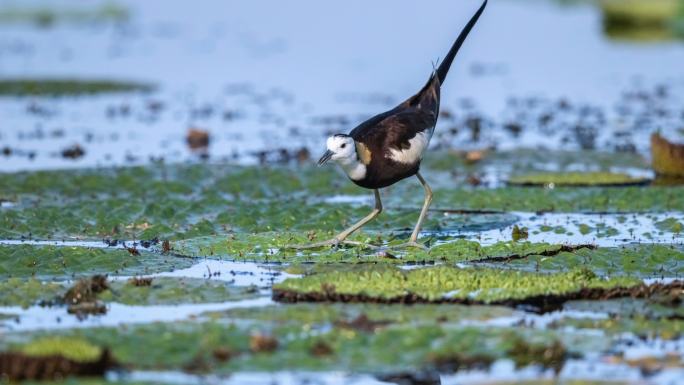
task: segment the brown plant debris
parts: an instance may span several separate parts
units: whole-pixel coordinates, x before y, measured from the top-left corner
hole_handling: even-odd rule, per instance
[[[266,335],[259,333],[257,333],[250,336],[250,348],[253,353],[269,352],[273,352],[277,349],[279,344],[276,338],[272,336]]]
[[[399,385],[442,385],[440,374],[431,370],[415,372],[407,372],[383,374],[376,375],[376,378],[381,381]]]
[[[107,310],[106,305],[97,300],[97,295],[109,288],[106,275],[96,275],[77,281],[61,298],[62,302],[68,306],[67,313],[74,314],[80,317],[84,317],[88,315],[94,315],[105,314]]]
[[[73,145],[62,150],[61,155],[63,158],[70,159],[77,159],[82,157],[85,155],[85,151],[80,145],[76,144]]]
[[[107,308],[105,304],[99,301],[92,302],[88,302],[71,305],[67,308],[67,313],[75,315],[80,318],[84,318],[88,315],[99,315],[106,314]]]
[[[209,146],[210,138],[208,131],[196,128],[190,128],[187,133],[186,140],[189,148],[194,150],[197,149],[204,149]]]
[[[133,277],[128,280],[128,284],[139,287],[151,286],[153,279],[152,277]]]
[[[495,359],[486,355],[466,355],[455,352],[451,352],[449,353],[433,353],[428,356],[428,361],[437,369],[441,372],[455,372],[462,370],[478,369],[483,370],[488,369]]]
[[[106,275],[95,275],[91,277],[79,280],[70,288],[67,291],[62,298],[64,303],[68,305],[74,305],[89,302],[93,302],[97,300],[97,294],[101,293],[109,288]]]
[[[569,354],[566,349],[560,341],[554,339],[553,343],[547,346],[541,345],[532,345],[519,337],[514,340],[513,346],[509,352],[510,355],[517,367],[524,367],[536,363],[540,363],[543,367],[553,369],[556,374],[560,372],[567,358],[569,358]]]
[[[108,349],[103,350],[98,360],[91,362],[77,362],[59,355],[42,356],[38,357],[31,356],[18,352],[0,352],[0,379],[12,381],[36,380],[61,380],[69,376],[103,377],[106,371],[112,368],[116,365]]]
[[[669,141],[657,133],[653,133],[651,137],[652,166],[657,175],[676,177],[684,177],[684,144],[677,144]]]
[[[361,314],[351,321],[345,320],[339,320],[335,322],[335,326],[342,328],[351,329],[359,331],[366,332],[370,333],[381,327],[386,326],[392,322],[385,320],[372,320],[365,314]]]
[[[164,240],[162,243],[162,252],[165,254],[169,253],[172,250],[171,245],[169,240]]]
[[[126,251],[130,252],[128,253],[134,256],[139,256],[140,254],[140,253],[136,246],[132,246],[134,247],[125,247]]]
[[[221,362],[226,362],[230,360],[235,354],[236,353],[232,351],[228,348],[224,347],[217,347],[219,348],[215,348],[212,352],[212,355],[216,361]]]
[[[318,340],[310,349],[310,353],[312,356],[319,357],[328,356],[333,354],[334,353],[333,349],[329,344],[322,340]]]

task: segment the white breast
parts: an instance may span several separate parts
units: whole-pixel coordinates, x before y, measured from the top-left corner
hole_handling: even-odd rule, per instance
[[[412,164],[416,163],[421,160],[424,152],[428,146],[433,130],[431,129],[416,134],[416,136],[409,140],[409,148],[400,150],[398,149],[390,149],[388,155],[389,158],[399,163]]]
[[[350,161],[346,162],[339,162],[345,172],[351,180],[358,181],[364,179],[366,175],[367,171],[366,165],[360,162],[356,161]]]

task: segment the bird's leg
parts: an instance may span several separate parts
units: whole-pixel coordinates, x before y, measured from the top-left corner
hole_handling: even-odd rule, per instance
[[[379,215],[382,211],[382,204],[379,191],[378,189],[374,189],[375,202],[375,206],[372,212],[356,223],[343,231],[330,240],[304,245],[287,246],[287,248],[300,249],[315,248],[327,246],[337,246],[341,244],[346,244],[358,246],[370,246],[360,242],[349,241],[345,240],[354,232],[359,229]]]
[[[410,238],[409,242],[396,246],[394,247],[415,247],[423,249],[427,249],[426,246],[417,242],[417,239],[431,203],[433,195],[432,190],[425,180],[418,171],[416,175],[420,182],[424,188],[425,192],[425,197],[423,205],[417,222]]]

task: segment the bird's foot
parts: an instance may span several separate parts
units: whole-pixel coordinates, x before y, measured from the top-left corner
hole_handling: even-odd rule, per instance
[[[389,249],[401,249],[413,247],[413,248],[417,248],[421,249],[425,251],[429,250],[429,248],[423,244],[419,243],[415,241],[411,241],[397,245],[390,246]]]
[[[373,249],[377,249],[378,247],[373,245],[361,242],[345,240],[341,240],[337,238],[333,238],[328,240],[309,244],[299,245],[287,245],[283,247],[286,249],[290,249],[299,250],[320,248],[329,247],[335,249],[339,248],[341,245],[360,246],[367,248]]]

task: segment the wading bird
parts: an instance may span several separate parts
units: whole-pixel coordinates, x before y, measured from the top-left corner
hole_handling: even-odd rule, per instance
[[[420,164],[434,131],[439,112],[440,98],[440,88],[446,77],[453,60],[464,41],[486,7],[487,0],[485,0],[463,29],[440,65],[431,75],[427,83],[419,92],[391,110],[375,116],[360,124],[348,134],[337,134],[328,138],[326,143],[327,149],[318,162],[319,166],[331,160],[339,164],[353,183],[368,189],[373,189],[375,198],[375,208],[369,215],[330,240],[297,247],[302,248],[320,247],[329,245],[336,246],[343,243],[358,244],[345,239],[373,219],[383,210],[379,190],[411,176],[415,175],[425,189],[425,199],[418,219],[409,241],[401,246],[426,247],[416,242],[432,198],[432,190],[419,172]]]

